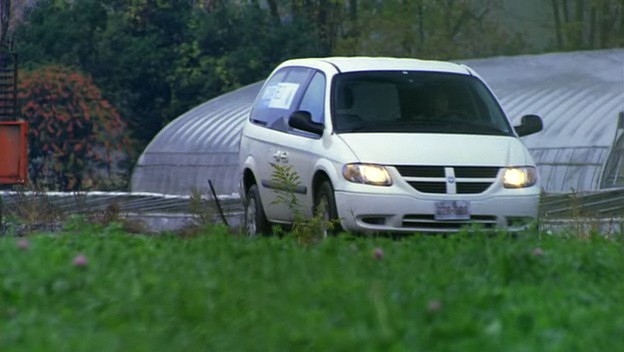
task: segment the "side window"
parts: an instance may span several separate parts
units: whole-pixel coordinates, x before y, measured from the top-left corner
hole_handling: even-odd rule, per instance
[[[264,86],[260,92],[252,110],[250,118],[253,122],[272,128],[280,130],[287,130],[286,119],[295,108],[303,92],[304,85],[312,73],[311,69],[295,67],[293,68],[285,68],[275,73]]]
[[[313,77],[302,99],[299,110],[304,110],[310,112],[312,116],[312,120],[315,122],[323,123],[324,121],[325,90],[326,82],[324,75],[317,71]]]

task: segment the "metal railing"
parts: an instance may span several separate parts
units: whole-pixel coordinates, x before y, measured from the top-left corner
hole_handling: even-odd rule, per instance
[[[88,210],[93,211],[103,210],[112,205],[118,207],[121,212],[144,213],[160,212],[167,213],[185,213],[190,212],[190,206],[193,196],[187,195],[172,195],[142,192],[138,193],[126,192],[32,192],[0,191],[5,207],[18,206],[22,203],[35,200],[44,201],[55,207],[61,212],[74,213]],[[218,196],[219,202],[228,208],[236,207],[240,200],[237,194],[227,196],[223,195]],[[201,196],[201,201],[209,204],[215,201],[213,197]]]
[[[603,218],[624,217],[624,188],[616,188],[614,189],[608,189],[592,192],[580,193],[551,194],[543,196],[540,206],[540,211],[542,219],[548,219],[552,218],[556,219],[576,217],[588,217]]]
[[[103,212],[112,207],[123,216],[150,220],[152,228],[163,229],[162,222],[169,222],[171,228],[184,224],[197,215],[198,211],[212,211],[216,222],[223,221],[232,226],[240,225],[243,209],[239,194],[212,196],[201,195],[199,201],[190,195],[172,195],[155,193],[111,192],[28,192],[0,191],[1,216],[29,203],[45,203],[62,214]],[[624,188],[617,188],[585,193],[546,194],[542,196],[540,207],[540,222],[549,226],[556,226],[576,221],[584,221],[588,219],[610,223],[617,222],[624,222]],[[216,206],[217,202],[223,214],[220,219]]]
[[[40,212],[51,211],[57,214],[67,215],[74,214],[95,214],[107,212],[115,212],[126,218],[139,219],[144,222],[149,230],[157,231],[166,230],[174,230],[187,225],[200,216],[208,214],[213,217],[215,223],[223,222],[231,226],[238,226],[243,208],[238,194],[228,195],[220,195],[216,198],[203,195],[199,196],[170,195],[154,193],[112,192],[28,192],[0,191],[0,221],[9,217],[19,209],[36,209]]]

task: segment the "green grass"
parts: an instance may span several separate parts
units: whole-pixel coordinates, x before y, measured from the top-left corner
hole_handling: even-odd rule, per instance
[[[29,247],[19,248],[21,238],[9,236],[0,237],[0,351],[466,351],[612,351],[620,349],[624,332],[624,241],[596,236],[586,239],[571,236],[528,233],[515,238],[503,235],[412,236],[400,239],[340,236],[311,246],[302,246],[293,238],[267,238],[251,239],[229,235],[221,227],[193,237],[127,235],[116,224],[103,228],[75,222],[62,234],[39,234],[26,237]],[[88,260],[87,266],[75,266],[73,260],[82,253]],[[375,259],[374,249],[382,249],[383,257]]]

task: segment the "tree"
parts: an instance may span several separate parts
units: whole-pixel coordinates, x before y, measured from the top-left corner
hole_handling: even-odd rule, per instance
[[[29,121],[31,131],[29,140],[30,179],[34,183],[48,189],[55,189],[70,191],[95,188],[121,172],[115,163],[119,161],[130,148],[130,141],[124,134],[125,125],[117,111],[102,96],[100,91],[93,83],[90,77],[79,72],[58,66],[48,66],[36,70],[21,72],[20,77],[18,99],[20,100],[22,117]]]
[[[16,36],[16,44],[23,62],[32,67],[53,63],[66,66],[75,66],[90,74],[107,99],[120,110],[140,147],[146,145],[167,122],[203,102],[225,92],[264,78],[278,62],[290,57],[319,55],[321,45],[313,35],[315,29],[302,18],[275,21],[274,14],[256,2],[208,1],[178,1],[148,0],[142,1],[100,0],[62,1],[43,0],[28,15],[28,24],[21,27]]]
[[[76,67],[90,75],[106,99],[120,112],[140,148],[146,145],[166,123],[199,104],[220,94],[265,78],[274,66],[285,59],[309,56],[340,55],[383,55],[443,59],[451,59],[525,53],[534,49],[519,35],[511,33],[496,19],[504,9],[505,0],[268,0],[176,0],[78,0],[24,0],[18,2],[31,4],[20,10],[25,20],[15,31],[15,45],[23,66],[34,68],[49,64]],[[621,46],[624,40],[624,5],[621,0],[549,0],[543,3],[554,8],[559,45],[563,49]]]
[[[89,73],[104,95],[121,113],[132,132],[133,137],[143,145],[147,144],[173,115],[184,111],[169,111],[172,93],[167,80],[173,70],[172,63],[177,59],[177,47],[186,40],[186,23],[194,7],[192,1],[139,1],[93,0],[65,1],[41,0],[40,4],[27,14],[28,24],[20,27],[16,34],[16,48],[23,63],[31,67],[52,64],[77,67]]]
[[[8,31],[10,18],[11,2],[10,0],[0,0],[0,44],[3,44],[7,42]]]
[[[228,1],[212,1],[196,7],[186,24],[187,38],[176,49],[176,58],[173,62],[166,81],[171,89],[171,98],[169,108],[171,118],[175,117],[189,109],[211,98],[248,84],[264,79],[279,62],[289,58],[319,55],[321,44],[315,37],[313,28],[303,19],[281,19],[279,13],[272,13],[280,9],[263,8],[256,2],[245,4]]]
[[[26,10],[36,5],[37,0],[22,0],[18,1],[4,0],[0,0],[0,43],[5,44],[10,43],[10,38],[14,29],[23,19],[23,15]]]
[[[576,50],[581,49],[594,49],[620,46],[624,44],[624,2],[620,0],[549,0],[552,7],[553,19],[558,49]]]
[[[336,47],[334,52],[338,54],[347,54],[355,52],[359,54],[401,56],[441,59],[463,58],[518,53],[527,47],[521,36],[509,33],[503,26],[496,23],[491,17],[495,10],[500,12],[502,1],[478,1],[390,0],[381,2],[372,0],[350,0],[348,4],[348,20],[342,22]]]
[[[104,88],[108,97],[117,105],[127,118],[127,122],[135,138],[143,145],[147,144],[164,125],[193,106],[178,106],[173,103],[175,94],[170,78],[176,69],[175,64],[180,55],[180,47],[192,40],[187,25],[195,9],[192,1],[161,1],[152,0],[135,2],[119,1],[108,1],[106,27],[102,32],[97,45],[96,67],[91,68],[87,71],[92,73],[96,82]],[[206,97],[197,96],[195,103],[206,100]]]

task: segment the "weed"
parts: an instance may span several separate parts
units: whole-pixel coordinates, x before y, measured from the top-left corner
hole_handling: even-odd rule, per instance
[[[300,176],[293,170],[291,165],[283,165],[272,163],[270,164],[273,169],[271,179],[277,186],[276,200],[272,202],[275,204],[285,204],[289,210],[293,211],[296,215],[302,212],[301,207],[297,198],[295,192],[300,183]]]
[[[69,207],[73,209],[80,209],[79,213],[74,213],[85,218],[87,222],[105,227],[106,227],[112,224],[118,224],[126,231],[132,233],[143,233],[147,232],[144,222],[134,219],[129,219],[124,216],[120,204],[115,200],[107,202],[103,204],[94,205],[90,205],[87,199],[86,193],[80,192],[76,192],[72,198],[67,198],[74,202]]]
[[[277,186],[276,193],[277,191],[276,199],[271,203],[275,205],[281,204],[286,206],[293,214],[293,225],[290,234],[296,238],[299,243],[307,245],[316,243],[326,237],[328,231],[332,229],[334,225],[334,221],[324,218],[325,209],[323,204],[315,210],[312,217],[307,216],[296,196],[296,191],[300,184],[300,178],[296,171],[293,170],[291,165],[283,165],[271,163],[273,170],[271,179]]]
[[[193,216],[193,221],[187,226],[185,226],[177,231],[176,232],[178,236],[188,238],[197,236],[201,234],[209,232],[217,226],[216,216],[217,212],[216,200],[212,201],[203,195],[196,187],[191,190],[191,195],[189,201],[189,211]]]
[[[75,192],[71,196],[55,197],[45,191],[19,189],[3,197],[3,216],[6,220],[1,229],[6,233],[14,235],[23,235],[35,232],[57,232],[65,227],[69,223],[75,222],[75,217],[80,217],[87,223],[106,227],[110,224],[119,224],[125,231],[133,233],[146,233],[146,226],[142,221],[138,220],[127,219],[122,212],[120,204],[116,201],[99,200],[97,204],[88,201],[85,192]]]
[[[201,192],[196,188],[191,189],[191,194],[189,202],[189,209],[190,213],[194,215],[195,221],[195,225],[200,226],[213,225],[215,222],[215,216],[216,212],[215,205],[203,196]]]
[[[596,213],[584,208],[584,205],[580,197],[576,191],[572,189],[569,196],[571,228],[569,230],[573,235],[586,240],[603,231],[603,225],[604,219],[600,217]]]
[[[53,231],[61,227],[61,223],[65,216],[65,214],[52,204],[48,197],[46,192],[37,190],[33,191],[27,191],[19,189],[4,200],[3,209],[8,223],[12,224],[13,230],[15,235],[20,235],[38,231]]]

